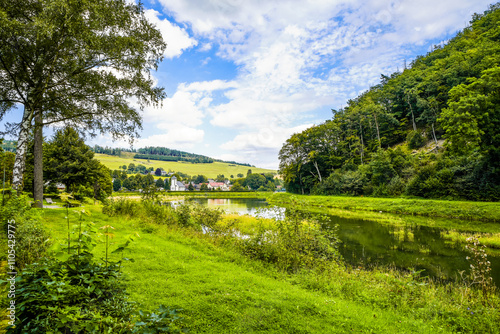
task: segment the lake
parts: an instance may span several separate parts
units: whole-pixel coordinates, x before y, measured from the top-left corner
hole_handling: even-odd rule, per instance
[[[444,239],[441,235],[446,229],[425,226],[410,223],[404,226],[393,225],[357,219],[351,219],[328,215],[320,221],[324,224],[338,225],[338,236],[342,242],[339,249],[346,262],[354,266],[370,267],[375,265],[390,266],[400,269],[413,269],[417,271],[422,271],[421,275],[430,276],[444,281],[456,279],[460,271],[466,270],[465,275],[469,272],[470,262],[465,258],[471,254],[464,249],[464,245]],[[220,208],[228,212],[242,214],[272,216],[275,211],[265,209],[269,207],[265,200],[240,198],[232,199],[194,199],[191,200],[205,206]],[[491,263],[492,275],[496,285],[500,287],[500,250],[490,250],[494,253],[488,255],[488,259]]]

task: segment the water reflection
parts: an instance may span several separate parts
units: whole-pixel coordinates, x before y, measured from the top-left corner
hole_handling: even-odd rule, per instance
[[[194,198],[189,201],[193,202],[211,207],[219,208],[223,210],[228,213],[246,214],[250,215],[255,216],[263,209],[267,207],[267,203],[264,199],[230,198],[232,199],[224,198],[219,198],[215,199],[207,198]]]
[[[376,265],[391,266],[402,269],[412,269],[423,272],[420,274],[444,280],[453,280],[457,278],[459,271],[469,272],[470,264],[466,258],[469,254],[464,248],[464,244],[458,244],[442,238],[443,229],[415,224],[397,225],[382,224],[377,222],[354,219],[342,218],[335,216],[316,215],[316,217],[325,226],[338,225],[339,240],[343,241],[339,249],[346,262],[354,266],[370,267]],[[271,218],[286,214],[286,210],[282,209],[277,211],[269,208],[264,200],[238,198],[240,199],[195,199],[194,201],[200,204],[221,208],[228,212],[242,214],[257,215]],[[493,278],[496,285],[500,287],[500,256],[496,254],[487,256],[491,264]],[[315,215],[306,211],[304,215]]]

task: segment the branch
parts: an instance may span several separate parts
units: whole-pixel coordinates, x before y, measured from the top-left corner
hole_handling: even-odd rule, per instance
[[[9,70],[6,65],[2,56],[0,52],[0,62],[1,62],[3,67],[10,77],[14,84],[16,90],[18,94],[22,99],[24,101],[23,104],[26,104],[27,102],[25,98],[23,96],[18,85],[16,80],[13,75]]]

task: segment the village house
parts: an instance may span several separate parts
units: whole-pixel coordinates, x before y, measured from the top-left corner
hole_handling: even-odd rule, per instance
[[[176,176],[172,176],[170,180],[170,190],[173,191],[186,191],[186,187],[182,182],[178,181]]]
[[[229,191],[230,189],[230,187],[224,182],[216,182],[212,180],[212,181],[209,182],[207,186],[209,190],[214,190]]]

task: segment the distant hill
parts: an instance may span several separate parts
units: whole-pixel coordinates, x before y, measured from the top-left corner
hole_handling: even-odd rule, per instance
[[[227,164],[232,164],[240,166],[251,167],[255,168],[255,166],[248,163],[243,163],[239,162],[216,159],[206,156],[163,147],[150,147],[135,149],[119,148],[103,147],[95,144],[91,149],[95,153],[104,154],[114,156],[123,156],[123,153],[129,153],[126,157],[130,158],[130,153],[134,153],[132,158],[151,160],[176,162],[181,161],[193,163],[210,163],[219,162]],[[15,152],[17,145],[17,141],[4,140],[0,146],[6,151]]]
[[[147,168],[161,168],[166,171],[177,172],[193,176],[198,175],[203,175],[209,178],[215,178],[219,175],[223,175],[228,178],[234,177],[235,179],[240,174],[246,176],[249,169],[254,173],[276,173],[276,170],[265,169],[245,166],[225,162],[215,161],[211,163],[191,163],[187,161],[162,161],[149,159],[142,159],[134,158],[135,152],[122,152],[121,156],[96,153],[95,158],[112,170],[118,170],[125,165],[126,166],[130,166],[128,164],[143,165]]]
[[[91,149],[96,153],[120,156],[122,152],[129,152],[136,153],[134,156],[135,159],[145,159],[163,161],[174,161],[172,162],[182,161],[194,163],[208,163],[219,162],[250,167],[256,167],[247,163],[241,163],[233,161],[227,161],[216,159],[206,156],[163,147],[150,147],[135,149],[127,149],[103,147],[96,145]]]

